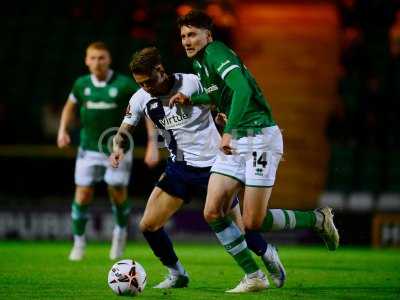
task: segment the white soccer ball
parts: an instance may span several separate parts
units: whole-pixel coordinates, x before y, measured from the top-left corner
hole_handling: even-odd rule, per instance
[[[118,295],[132,295],[134,296],[140,294],[144,290],[147,280],[147,276],[145,271],[143,267],[137,262],[133,260],[129,259],[119,261],[114,264],[109,272],[108,277],[108,284],[111,289]]]

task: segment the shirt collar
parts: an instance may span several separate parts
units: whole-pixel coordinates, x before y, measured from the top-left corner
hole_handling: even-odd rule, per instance
[[[92,82],[95,87],[102,87],[106,86],[106,85],[113,75],[114,73],[114,71],[110,69],[107,74],[106,79],[103,81],[98,80],[96,76],[93,74],[92,73],[90,77]]]

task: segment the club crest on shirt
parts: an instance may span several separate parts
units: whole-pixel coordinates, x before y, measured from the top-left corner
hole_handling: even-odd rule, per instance
[[[110,97],[115,98],[118,94],[118,89],[115,87],[111,87],[108,92]]]
[[[89,87],[85,87],[84,91],[84,95],[87,96],[91,95],[91,89]]]

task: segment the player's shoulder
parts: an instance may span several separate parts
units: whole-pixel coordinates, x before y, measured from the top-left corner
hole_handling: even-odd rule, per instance
[[[196,83],[200,81],[198,76],[194,74],[190,73],[174,73],[175,79],[182,82],[182,84],[189,83]]]
[[[218,55],[225,54],[231,54],[232,52],[232,50],[227,46],[223,43],[219,41],[213,41],[206,46],[205,51],[205,55],[208,57],[212,57],[213,55],[220,54]]]
[[[81,86],[85,85],[86,86],[91,83],[91,79],[90,74],[84,74],[86,75],[79,76],[75,81],[74,85],[77,86]]]
[[[130,105],[143,105],[147,102],[152,99],[152,98],[149,93],[148,93],[142,88],[140,88],[132,95],[129,101]]]
[[[134,84],[134,82],[132,78],[124,74],[117,72],[116,71],[113,75],[113,77],[114,81],[119,82],[123,84],[126,84],[130,85]]]
[[[115,79],[115,80],[126,81],[132,81],[132,79],[126,75],[119,72],[114,71],[114,75],[113,75]]]

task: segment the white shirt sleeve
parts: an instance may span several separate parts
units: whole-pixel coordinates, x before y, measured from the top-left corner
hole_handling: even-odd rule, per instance
[[[196,94],[200,94],[204,92],[200,80],[197,75],[191,74],[183,74],[183,83],[180,92],[186,96],[189,97]]]
[[[68,97],[69,100],[74,103],[77,103],[77,100],[74,94],[71,92]]]
[[[134,94],[131,98],[129,102],[123,122],[136,127],[144,113],[144,109],[142,104],[143,102],[143,98],[141,95],[140,90]]]

